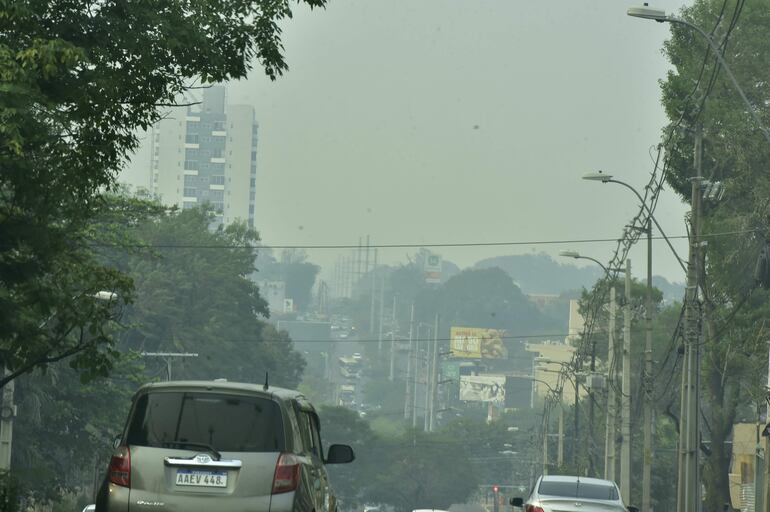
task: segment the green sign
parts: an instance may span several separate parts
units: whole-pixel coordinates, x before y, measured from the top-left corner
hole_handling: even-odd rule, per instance
[[[442,372],[442,379],[449,380],[449,379],[459,381],[460,372],[459,374],[460,363],[457,361],[443,361],[441,366]]]

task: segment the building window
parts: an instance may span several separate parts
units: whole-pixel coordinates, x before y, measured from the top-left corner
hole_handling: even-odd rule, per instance
[[[185,176],[184,181],[185,188],[186,187],[195,187],[197,184],[197,178],[194,176]]]
[[[225,177],[221,175],[212,175],[210,183],[213,185],[224,185],[225,183]]]
[[[200,153],[198,149],[186,149],[185,152],[185,160],[196,160],[200,157],[199,156]]]
[[[214,202],[221,202],[224,198],[224,191],[218,190],[210,190],[209,193],[209,198]]]
[[[256,184],[256,180],[255,178],[251,178],[250,181],[250,188],[255,188]]]
[[[185,142],[191,144],[198,144],[199,142],[199,135],[196,133],[188,133],[185,138]]]
[[[254,214],[255,209],[254,205],[250,205],[249,208],[249,214],[252,215]]]
[[[183,209],[191,209],[195,207],[197,203],[193,202],[184,201],[183,204]]]
[[[185,160],[184,165],[184,169],[189,170],[199,170],[199,162],[196,160]]]
[[[185,187],[184,190],[184,197],[196,197],[197,193],[197,189],[192,187]]]
[[[256,151],[252,151],[251,154],[251,161],[256,161],[256,155],[257,155]]]
[[[211,155],[212,158],[221,158],[224,156],[224,152],[222,149],[218,148],[217,149],[213,149]]]

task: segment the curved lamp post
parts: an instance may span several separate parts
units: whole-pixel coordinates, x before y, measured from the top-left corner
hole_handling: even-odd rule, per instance
[[[757,127],[762,133],[767,142],[770,143],[770,134],[760,120],[755,108],[748,99],[733,73],[722,56],[719,48],[710,35],[700,27],[684,19],[666,14],[664,10],[649,7],[646,4],[641,7],[632,7],[627,10],[627,14],[632,17],[653,20],[660,23],[666,22],[684,25],[700,34],[707,42],[714,53],[719,63],[729,77],[734,87],[745,104]]]

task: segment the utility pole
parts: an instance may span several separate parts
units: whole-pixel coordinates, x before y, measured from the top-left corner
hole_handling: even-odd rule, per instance
[[[608,336],[608,362],[609,368],[606,425],[604,478],[607,480],[616,481],[616,441],[617,413],[616,408],[617,402],[615,392],[616,380],[613,372],[616,367],[615,349],[616,309],[616,290],[613,282],[610,291],[610,302]]]
[[[631,378],[631,261],[627,258],[625,270],[625,292],[624,315],[623,366],[621,395],[621,443],[620,466],[620,481],[621,493],[624,503],[630,503],[631,495]]]
[[[557,461],[557,468],[563,467],[564,461],[564,406],[562,393],[560,391],[559,396],[559,407],[558,430],[558,438]]]
[[[651,480],[653,449],[653,438],[652,434],[653,420],[653,392],[652,377],[653,355],[652,338],[653,322],[652,315],[653,311],[652,296],[652,220],[650,215],[647,220],[646,234],[647,238],[647,285],[645,303],[645,368],[643,378],[644,401],[643,436],[643,467],[642,490],[642,512],[651,512]]]
[[[409,419],[412,410],[411,403],[411,394],[413,374],[412,367],[414,346],[413,341],[414,313],[414,305],[412,302],[411,309],[409,331],[409,348],[407,360],[407,368],[405,392],[405,396],[404,419]]]
[[[413,381],[412,410],[412,427],[416,429],[417,423],[417,413],[418,391],[418,386],[419,376],[422,369],[420,362],[420,328],[418,323],[417,334],[414,340],[415,341],[414,346],[415,349],[413,355],[414,359],[413,364]]]
[[[395,293],[393,298],[392,317],[391,332],[390,355],[389,380],[394,382],[395,374],[394,376],[395,368],[395,332],[397,319],[396,312],[396,297]]]
[[[692,180],[691,213],[691,231],[687,272],[687,286],[686,290],[684,359],[682,373],[680,420],[679,459],[677,506],[677,512],[692,512],[698,510],[700,481],[699,474],[699,396],[699,363],[700,317],[698,298],[700,249],[699,245],[702,156],[702,129],[698,127],[695,139],[694,160],[695,176]]]
[[[430,415],[429,432],[434,431],[438,382],[438,344],[439,340],[438,335],[438,325],[439,317],[436,313],[434,323],[433,359],[432,371],[430,404],[429,411]]]
[[[15,384],[11,379],[2,389],[2,406],[0,409],[0,473],[7,473],[11,467],[12,439],[14,417],[16,416],[17,408],[13,401]],[[5,376],[11,374],[10,370],[6,367],[4,371]]]
[[[370,285],[370,319],[369,326],[370,340],[374,335],[375,312],[376,280],[374,269],[377,264],[377,253],[375,249],[374,261],[374,265],[371,272]],[[368,254],[369,252],[369,239],[367,235],[367,251],[366,266],[368,272],[369,262]]]
[[[177,358],[183,358],[198,357],[198,353],[190,353],[160,352],[142,352],[140,355],[143,357],[156,357],[161,359],[165,362],[167,371],[167,381],[171,381],[171,363],[172,359]]]
[[[430,401],[432,384],[431,381],[431,350],[432,340],[428,339],[426,340],[425,377],[425,392],[424,425],[424,431],[428,433],[430,422]]]
[[[378,355],[382,353],[383,339],[383,330],[384,308],[384,298],[385,278],[384,273],[381,277],[380,284],[379,307],[379,313],[378,336]],[[375,253],[375,261],[376,259],[376,251]]]
[[[573,466],[577,471],[578,467],[579,436],[579,379],[577,371],[573,372],[574,396],[574,422],[573,445]]]
[[[548,398],[546,401],[543,417],[543,458],[542,475],[548,475],[548,431],[549,415]]]

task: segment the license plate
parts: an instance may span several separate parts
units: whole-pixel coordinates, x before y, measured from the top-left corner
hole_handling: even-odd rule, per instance
[[[183,486],[210,487],[220,487],[222,488],[227,486],[227,471],[222,471],[194,470],[178,469],[176,475],[176,486]]]

